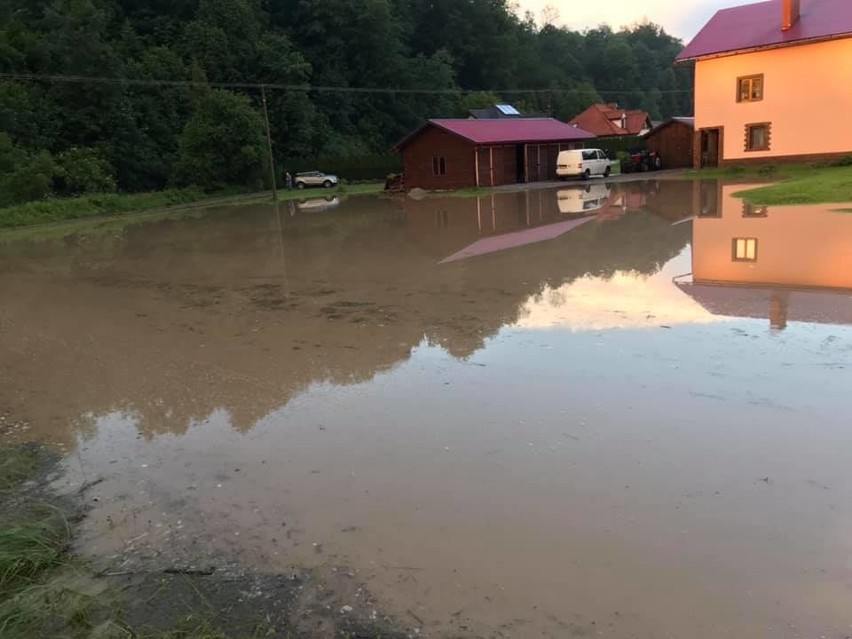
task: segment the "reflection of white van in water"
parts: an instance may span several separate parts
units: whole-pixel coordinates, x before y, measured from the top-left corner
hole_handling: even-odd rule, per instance
[[[586,179],[596,175],[609,176],[612,170],[612,162],[601,149],[576,149],[560,152],[557,161],[557,174],[560,178],[579,177]]]
[[[606,205],[610,196],[610,188],[604,183],[598,183],[580,187],[559,190],[557,194],[558,206],[561,214],[575,214],[588,213],[600,209]]]

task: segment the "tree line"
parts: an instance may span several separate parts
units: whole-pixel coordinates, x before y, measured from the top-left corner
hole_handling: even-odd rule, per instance
[[[225,186],[257,187],[264,182],[266,151],[258,85],[268,85],[268,111],[278,165],[300,158],[381,155],[425,118],[466,116],[467,110],[497,101],[509,101],[523,110],[568,120],[594,102],[616,102],[625,107],[647,109],[655,119],[692,113],[692,70],[671,66],[683,43],[651,23],[616,31],[604,26],[580,33],[551,25],[538,26],[531,15],[516,16],[506,0],[0,0],[0,207],[55,195],[69,196],[94,192],[155,190],[192,184],[210,190]]]

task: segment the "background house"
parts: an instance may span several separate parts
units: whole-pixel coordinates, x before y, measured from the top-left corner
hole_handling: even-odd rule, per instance
[[[560,151],[583,147],[585,142],[595,137],[582,129],[549,118],[513,118],[490,120],[460,119],[442,119],[430,120],[399,143],[394,149],[403,155],[405,187],[443,190],[482,186],[494,186],[517,183],[555,180],[557,159]]]
[[[478,109],[471,109],[469,113],[471,119],[505,119],[520,118],[524,116],[517,108],[509,104],[495,104],[484,108]]]
[[[676,117],[668,120],[653,128],[646,136],[647,145],[649,149],[656,152],[661,160],[663,168],[688,168],[693,166],[694,130],[695,132],[694,118]]]
[[[852,105],[852,84],[849,80],[849,62],[852,58],[852,2],[844,0],[771,0],[719,11],[677,58],[678,62],[695,61],[695,126],[694,163],[695,167],[786,161],[809,161],[836,158],[852,153],[852,128],[847,124]]]
[[[651,117],[647,112],[640,110],[627,110],[619,108],[617,104],[594,104],[568,122],[599,137],[611,137],[638,136],[649,132],[652,127]]]

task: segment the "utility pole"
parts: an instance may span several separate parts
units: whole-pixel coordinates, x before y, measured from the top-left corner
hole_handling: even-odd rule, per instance
[[[269,120],[265,85],[261,85],[262,100],[268,149],[269,165],[273,196],[273,201],[278,202],[277,186],[276,182],[277,180],[270,126]]]

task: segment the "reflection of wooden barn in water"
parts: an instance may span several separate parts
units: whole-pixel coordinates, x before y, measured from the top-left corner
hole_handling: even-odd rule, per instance
[[[430,120],[399,143],[395,149],[403,155],[405,187],[444,190],[470,187],[491,186],[552,180],[556,179],[557,158],[560,151],[584,147],[585,141],[595,137],[581,129],[549,118],[526,118],[522,119],[476,120]]]
[[[686,228],[676,229],[660,216],[625,215],[647,208],[642,183],[624,184],[612,189],[602,183],[598,185],[566,185],[564,189],[530,190],[507,193],[493,193],[479,198],[425,198],[421,200],[406,199],[404,206],[407,220],[406,233],[409,242],[419,246],[442,264],[464,261],[480,262],[479,258],[496,259],[501,256],[514,264],[500,266],[516,274],[523,272],[530,255],[541,256],[552,251],[558,256],[564,248],[554,250],[553,245],[566,241],[571,243],[570,257],[589,269],[605,254],[611,259],[619,250],[627,270],[642,270],[630,256],[631,250],[617,249],[616,232],[622,229],[637,240],[637,253],[653,253],[652,247],[672,233],[683,240],[678,250],[686,243]],[[648,219],[655,220],[654,231],[648,232]],[[594,209],[587,210],[584,203],[596,202]],[[536,253],[525,253],[520,247],[528,247]],[[553,264],[564,263],[562,256]],[[598,192],[594,186],[598,187],[607,195]]]

